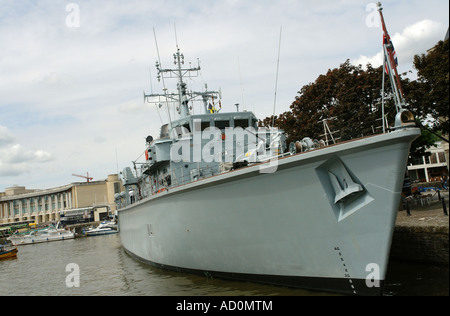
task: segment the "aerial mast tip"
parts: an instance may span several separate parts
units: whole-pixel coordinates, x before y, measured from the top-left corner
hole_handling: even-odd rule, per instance
[[[378,11],[382,11],[383,10],[381,2],[377,2]]]

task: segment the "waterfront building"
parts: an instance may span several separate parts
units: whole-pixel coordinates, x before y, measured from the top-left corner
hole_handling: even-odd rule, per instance
[[[430,153],[430,156],[423,156],[417,159],[414,159],[411,164],[408,165],[409,177],[412,182],[431,182],[440,181],[441,177],[448,176],[448,144],[443,142],[437,142],[437,147],[432,147],[426,151]]]
[[[23,186],[16,186],[5,189],[5,192],[0,192],[0,224],[16,223],[26,221],[33,221],[37,224],[49,223],[60,220],[60,211],[88,207],[93,207],[101,205],[109,206],[111,211],[115,212],[116,208],[114,195],[123,191],[123,187],[118,175],[114,174],[108,176],[107,180],[84,182],[78,182],[54,188],[33,190],[27,189]]]

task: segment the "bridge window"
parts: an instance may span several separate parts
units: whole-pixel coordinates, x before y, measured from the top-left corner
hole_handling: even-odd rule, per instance
[[[235,119],[234,122],[234,127],[240,127],[244,129],[249,127],[248,120],[249,119]]]
[[[230,123],[227,119],[227,121],[215,121],[215,127],[219,128],[220,130],[224,130],[225,128],[230,127]]]

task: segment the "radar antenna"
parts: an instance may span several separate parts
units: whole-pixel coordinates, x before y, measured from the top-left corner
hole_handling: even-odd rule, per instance
[[[185,57],[177,46],[177,51],[173,54],[175,67],[174,69],[162,67],[160,59],[156,62],[157,78],[159,82],[163,81],[164,90],[164,94],[150,93],[152,94],[144,94],[144,100],[147,102],[159,105],[163,103],[175,102],[177,105],[177,111],[181,118],[187,117],[191,115],[191,109],[189,106],[189,101],[194,101],[197,97],[201,97],[205,106],[205,114],[212,111],[217,112],[221,110],[213,107],[208,110],[208,100],[212,100],[213,104],[215,99],[221,99],[221,95],[220,91],[208,91],[206,84],[203,92],[188,91],[184,78],[194,78],[199,76],[199,72],[201,69],[199,60],[197,58],[197,67],[193,67],[189,63],[189,67],[185,67]],[[178,79],[177,93],[168,93],[165,87],[165,79]],[[221,103],[219,100],[219,104],[221,107]]]

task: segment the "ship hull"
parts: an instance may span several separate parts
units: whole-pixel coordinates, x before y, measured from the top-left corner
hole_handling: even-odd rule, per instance
[[[380,294],[386,273],[392,237],[410,145],[420,132],[413,128],[361,139],[287,157],[276,161],[276,172],[261,173],[262,165],[251,166],[174,188],[148,198],[119,211],[120,236],[125,250],[137,259],[160,267],[219,277],[247,280],[278,285],[359,295]],[[358,189],[352,192],[343,185],[340,192],[335,182],[353,183]]]

